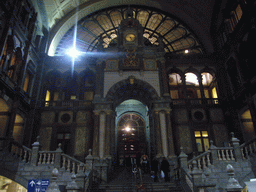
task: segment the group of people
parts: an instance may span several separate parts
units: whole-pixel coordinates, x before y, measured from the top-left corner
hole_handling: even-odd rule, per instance
[[[170,181],[169,173],[170,171],[170,165],[168,161],[164,156],[160,164],[160,177],[164,177],[164,178],[166,182]],[[155,158],[154,157],[151,163],[151,171],[153,171],[153,173],[154,181],[156,182],[158,181],[159,167],[159,163],[157,159]]]
[[[155,182],[159,181],[158,180],[159,169],[160,168],[160,177],[162,177],[164,178],[166,182],[170,181],[169,173],[170,171],[170,165],[168,161],[164,156],[160,164],[160,167],[159,167],[159,163],[157,159],[155,158],[154,157],[151,163],[151,170],[153,173],[153,177]],[[144,155],[141,156],[141,161],[140,161],[142,168],[142,169],[144,172],[145,173],[149,173],[149,160],[148,156],[144,154]]]
[[[161,162],[158,161],[157,158],[153,158],[153,159],[150,164],[150,162],[149,157],[145,154],[143,154],[139,159],[133,158],[129,156],[129,157],[125,159],[125,163],[122,158],[121,160],[120,158],[120,165],[124,165],[127,167],[133,166],[131,167],[136,167],[140,166],[143,173],[149,174],[151,170],[152,173],[153,173],[153,177],[155,182],[159,181],[159,176],[162,178],[164,178],[166,182],[170,181],[169,173],[170,171],[170,166],[168,160],[164,157],[163,157]],[[151,169],[150,168],[151,166]]]

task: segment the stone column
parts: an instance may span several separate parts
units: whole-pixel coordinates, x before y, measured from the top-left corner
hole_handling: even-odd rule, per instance
[[[164,111],[160,111],[159,113],[160,127],[161,131],[161,135],[162,151],[164,156],[167,157],[168,155],[168,149],[167,134],[166,119],[165,113]]]
[[[93,147],[92,154],[94,157],[99,156],[99,122],[100,118],[99,113],[98,111],[94,111],[94,123],[93,136],[94,134],[93,139]]]
[[[169,80],[166,72],[165,59],[163,56],[162,58],[160,54],[159,56],[160,53],[158,53],[159,57],[158,58],[158,62],[157,60],[158,64],[159,72],[161,78],[161,82],[162,92],[163,96],[170,96],[169,89]]]
[[[106,143],[105,148],[105,155],[107,158],[111,158],[111,154],[110,154],[111,152],[112,142],[115,142],[111,140],[112,138],[112,126],[113,114],[114,114],[112,110],[107,110],[106,113],[106,127],[105,142]]]
[[[99,155],[100,159],[104,159],[103,158],[105,155],[105,144],[106,146],[105,139],[106,123],[106,114],[105,112],[101,112],[100,114],[99,125]]]
[[[201,99],[205,99],[204,89],[202,81],[202,77],[200,73],[198,77],[197,79],[198,79],[201,96]]]
[[[155,156],[159,157],[162,157],[163,155],[162,149],[161,134],[160,128],[159,115],[158,111],[155,111],[154,114],[154,125],[156,137],[156,153],[157,155]]]

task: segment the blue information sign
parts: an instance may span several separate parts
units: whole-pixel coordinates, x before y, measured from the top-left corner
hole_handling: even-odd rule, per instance
[[[28,184],[28,188],[27,192],[45,192],[49,184],[49,179],[32,179],[34,180],[29,180]]]

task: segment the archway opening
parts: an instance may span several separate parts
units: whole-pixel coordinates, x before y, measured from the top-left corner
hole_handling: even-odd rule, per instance
[[[27,189],[25,188],[21,185],[12,180],[7,178],[3,176],[0,176],[0,191],[3,192],[14,192],[12,191],[19,192],[27,192]]]
[[[119,164],[120,165],[130,166],[133,164],[139,165],[140,161],[140,157],[144,154],[150,155],[150,135],[148,115],[148,109],[146,105],[137,100],[130,99],[123,102],[118,106],[116,108],[117,119],[116,120],[116,148]]]

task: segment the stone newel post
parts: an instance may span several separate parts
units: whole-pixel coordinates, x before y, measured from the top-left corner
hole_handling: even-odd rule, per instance
[[[36,166],[38,161],[38,157],[40,145],[39,140],[39,135],[37,138],[37,141],[32,144],[32,148],[31,159],[31,164],[32,166]]]
[[[238,161],[243,159],[242,153],[240,148],[240,144],[239,142],[240,140],[234,137],[234,133],[232,131],[231,136],[232,136],[231,143],[234,149],[234,154],[237,162]]]
[[[76,175],[74,174],[73,173],[71,177],[72,181],[69,183],[68,184],[66,187],[67,192],[79,192],[80,191],[78,186],[75,180],[76,179]]]
[[[52,172],[52,180],[51,180],[49,185],[46,191],[47,192],[60,192],[58,184],[56,182],[58,176],[58,172],[57,168],[54,168]]]
[[[235,179],[234,175],[235,175],[233,166],[229,164],[228,164],[226,169],[228,174],[229,178],[226,190],[228,191],[226,192],[241,192],[242,190],[242,188],[238,181]]]
[[[94,159],[92,155],[92,149],[89,149],[89,154],[85,159],[86,162],[85,167],[86,172],[90,173],[89,172],[93,169],[93,161]]]
[[[55,159],[54,165],[56,168],[60,168],[61,166],[61,155],[63,151],[61,149],[61,143],[59,143],[58,146],[57,150],[56,148]]]
[[[183,151],[183,147],[180,148],[181,152],[180,155],[178,157],[180,163],[180,167],[181,167],[186,170],[187,168],[188,170],[188,164],[187,157],[188,157]]]

